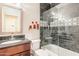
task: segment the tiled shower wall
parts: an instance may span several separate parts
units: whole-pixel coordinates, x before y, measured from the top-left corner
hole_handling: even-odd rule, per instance
[[[77,52],[79,52],[79,42],[78,44],[79,40],[79,26],[68,26],[64,27],[68,29],[65,29],[65,31],[61,33],[59,33],[59,46],[60,46],[67,49]]]
[[[41,39],[42,43],[41,41],[42,45],[40,46],[46,45],[52,43],[50,44],[54,44],[64,48],[72,51],[77,52],[79,53],[79,14],[78,16],[79,12],[78,9],[79,11],[79,4],[67,4],[67,5],[57,10],[55,7],[45,12],[43,16],[43,20],[46,20],[46,22],[50,21],[48,20],[53,20],[53,22],[51,21],[49,22],[53,24],[48,25],[47,27],[41,26]],[[51,12],[57,13],[55,15],[59,14],[61,12],[60,16],[63,16],[60,18],[56,18],[50,17],[54,15],[51,14]],[[46,39],[47,37],[51,37],[53,39],[48,38],[50,39]],[[50,16],[48,16],[49,14]]]

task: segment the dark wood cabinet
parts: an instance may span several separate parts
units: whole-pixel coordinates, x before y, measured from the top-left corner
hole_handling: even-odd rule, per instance
[[[17,45],[5,48],[1,48],[0,51],[0,56],[30,56],[30,43],[26,43],[18,45]]]

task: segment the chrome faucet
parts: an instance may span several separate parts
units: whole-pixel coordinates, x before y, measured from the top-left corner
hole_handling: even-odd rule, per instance
[[[13,35],[11,35],[11,40],[14,40],[15,39]]]
[[[13,35],[13,34],[12,32],[11,39],[9,40],[14,40],[15,39]]]

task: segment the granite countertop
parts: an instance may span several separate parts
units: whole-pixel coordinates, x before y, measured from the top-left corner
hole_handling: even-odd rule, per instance
[[[22,44],[32,42],[30,40],[26,39],[19,42],[17,42],[6,44],[0,44],[0,49],[3,48],[11,47],[12,46]]]

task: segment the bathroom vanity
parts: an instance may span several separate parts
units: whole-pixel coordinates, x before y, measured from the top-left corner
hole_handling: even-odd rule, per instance
[[[20,37],[23,35],[15,35],[14,36],[15,39],[13,40],[12,41],[10,37],[8,41],[8,37],[10,36],[6,36],[2,37],[1,35],[0,40],[0,56],[30,56],[30,44],[31,42],[27,39]],[[7,37],[7,39],[4,38]],[[15,36],[17,37],[16,39]],[[18,37],[19,37],[19,38],[18,39]],[[1,41],[2,41],[2,42],[1,43]]]
[[[30,42],[26,42],[28,43],[22,43],[10,46],[6,46],[5,48],[0,48],[0,56],[30,56]],[[14,42],[14,44],[15,44],[15,43]]]

